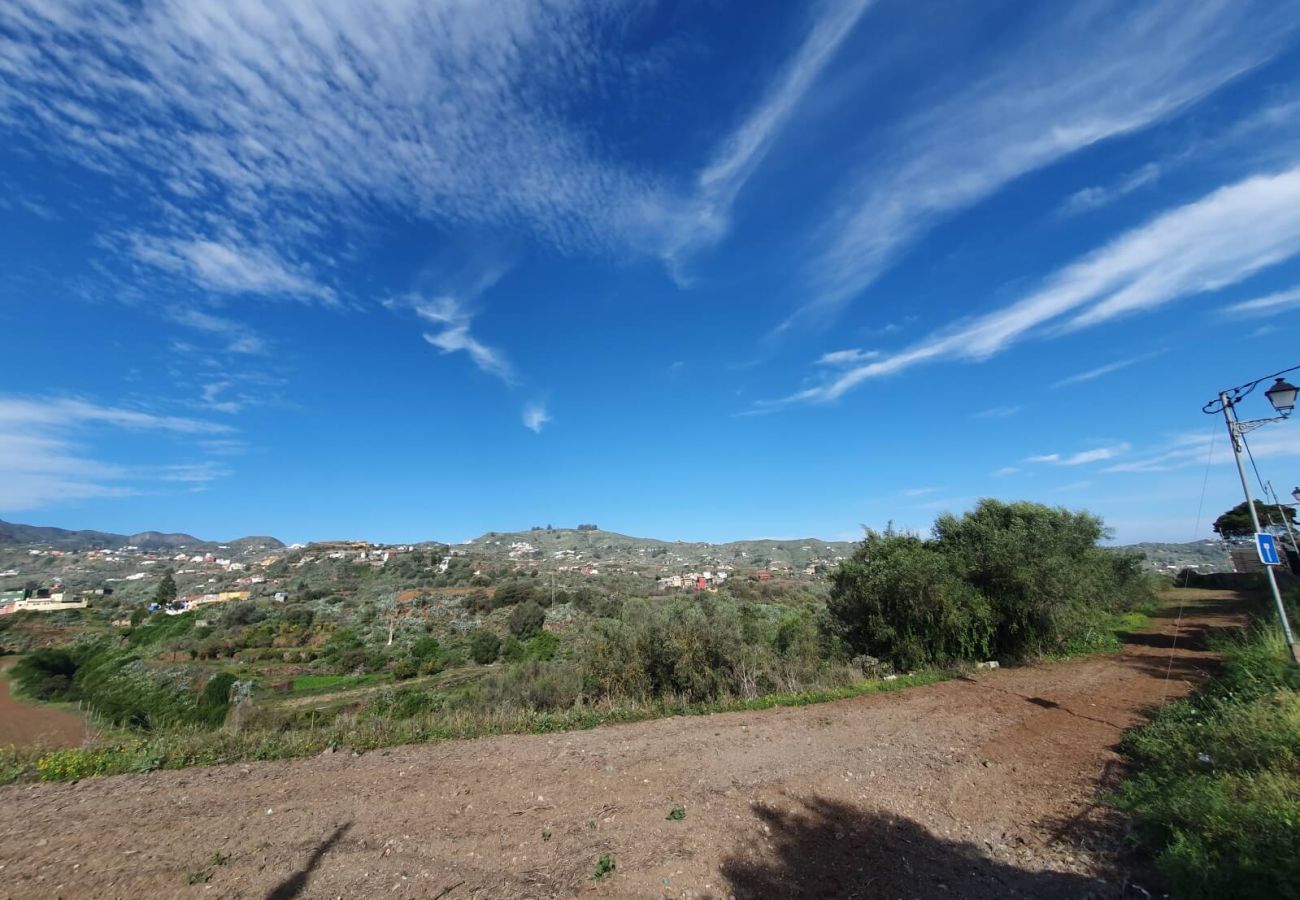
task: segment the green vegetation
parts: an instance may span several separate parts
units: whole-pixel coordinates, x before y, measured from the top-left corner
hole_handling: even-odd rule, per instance
[[[959,518],[948,514],[938,518],[929,541],[913,535],[869,532],[865,541],[834,573],[828,609],[837,635],[851,649],[888,660],[901,669],[994,657],[1013,660],[1063,652],[1114,615],[1151,604],[1153,594],[1138,557],[1101,548],[1097,543],[1106,533],[1100,518],[1036,504],[984,500],[971,512]]]
[[[614,859],[611,854],[603,854],[597,861],[595,872],[593,876],[593,880],[602,880],[614,871],[616,867]]]
[[[497,660],[501,647],[501,640],[496,634],[485,629],[480,629],[473,634],[470,641],[470,657],[477,663],[481,665],[491,664]]]
[[[1260,622],[1247,635],[1220,641],[1224,670],[1192,698],[1166,707],[1147,725],[1127,733],[1121,746],[1135,770],[1114,797],[1117,805],[1137,818],[1138,834],[1177,898],[1300,898],[1300,855],[1297,851],[1297,835],[1300,831],[1300,671],[1291,663],[1278,627],[1261,611]]]
[[[0,761],[0,780],[28,776],[53,779],[240,760],[284,758],[344,747],[355,750],[502,733],[545,733],[648,718],[822,702],[941,680],[951,666],[1008,648],[1011,656],[1110,649],[1146,586],[1131,577],[1129,558],[1095,547],[1101,524],[1090,517],[1028,504],[983,506],[965,519],[940,518],[933,541],[891,534],[870,535],[830,585],[817,576],[777,578],[739,570],[716,590],[660,593],[652,576],[605,575],[556,584],[522,560],[499,566],[427,548],[401,552],[379,567],[310,549],[292,552],[263,568],[290,596],[282,603],[256,597],[177,615],[142,615],[128,631],[103,621],[120,613],[88,609],[74,631],[80,639],[30,655],[14,673],[21,692],[40,699],[78,699],[107,734],[99,745],[50,755],[34,750],[8,752]],[[827,544],[750,542],[752,551],[798,559],[825,552]],[[1027,530],[1040,540],[1028,552],[1015,542]],[[541,532],[537,540],[570,540],[575,533]],[[580,541],[609,541],[605,532],[583,532]],[[895,667],[916,673],[894,678]]]
[[[228,673],[218,674],[195,685],[193,676],[183,670],[154,669],[145,664],[137,654],[106,641],[86,641],[65,649],[42,649],[28,654],[13,667],[12,677],[21,694],[45,701],[79,701],[92,715],[112,725],[148,732],[167,727],[196,725],[212,728],[221,725],[227,712],[230,689],[236,678]]]
[[[673,821],[680,821],[685,819],[686,815],[685,807],[678,805],[672,808],[666,817],[666,820]]]
[[[1221,515],[1213,522],[1213,530],[1225,539],[1239,539],[1252,537],[1255,531],[1247,503],[1243,501]],[[1261,526],[1266,528],[1272,525],[1283,526],[1288,518],[1293,527],[1297,526],[1295,510],[1291,507],[1280,507],[1254,500],[1255,511]]]

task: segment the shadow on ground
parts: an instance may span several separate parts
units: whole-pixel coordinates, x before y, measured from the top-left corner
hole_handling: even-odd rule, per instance
[[[304,867],[274,887],[267,895],[266,900],[292,900],[302,894],[312,873],[326,854],[346,833],[351,827],[352,823],[348,822],[337,827],[334,832],[313,851]]]
[[[754,845],[723,861],[721,873],[737,899],[744,900],[763,898],[929,898],[989,900],[993,898],[1125,898],[1125,888],[1098,878],[1065,873],[1030,871],[993,859],[978,845],[939,837],[909,819],[820,798],[800,802],[792,812],[756,805],[753,810],[770,829],[770,846]]]

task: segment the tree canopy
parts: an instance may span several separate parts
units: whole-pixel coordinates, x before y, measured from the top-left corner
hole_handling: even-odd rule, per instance
[[[1213,530],[1224,539],[1245,538],[1254,534],[1254,529],[1246,502],[1244,500],[1218,517],[1213,524]],[[1264,503],[1254,499],[1255,508],[1261,527],[1266,529],[1273,525],[1282,526],[1288,521],[1294,526],[1296,522],[1294,508],[1283,506],[1281,512],[1277,506]]]

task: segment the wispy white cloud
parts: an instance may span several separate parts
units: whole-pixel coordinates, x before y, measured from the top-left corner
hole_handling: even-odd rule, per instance
[[[662,255],[676,271],[683,254],[715,241],[727,232],[731,208],[739,192],[757,169],[807,93],[862,17],[873,0],[837,0],[822,3],[806,37],[780,74],[773,79],[761,100],[725,139],[699,175],[694,195],[673,200],[671,207],[660,214],[665,231]]]
[[[1072,5],[1069,10],[1043,8],[1037,27],[1024,32],[1022,45],[991,53],[986,73],[969,78],[968,87],[939,102],[926,102],[921,112],[875,141],[884,149],[871,154],[843,193],[848,198],[828,216],[809,268],[809,283],[817,296],[804,312],[832,309],[860,293],[911,244],[938,221],[993,194],[1014,179],[1097,142],[1140,129],[1173,114],[1272,57],[1286,45],[1297,24],[1288,4],[1220,2],[1197,4],[1194,10],[1178,0],[1166,0],[1141,6],[1100,0]]]
[[[1042,286],[1014,304],[938,333],[906,349],[844,372],[825,383],[762,406],[775,407],[792,403],[832,401],[868,380],[894,374],[923,363],[945,360],[980,361],[1000,353],[1031,334],[1044,332],[1050,325],[1052,335],[1094,326],[1126,314],[1152,309],[1185,297],[1222,289],[1300,253],[1300,166],[1276,174],[1255,176],[1217,190],[1200,199],[1164,213],[1048,277]]]
[[[206,482],[229,473],[225,467],[206,462],[143,466],[107,463],[87,456],[77,439],[103,427],[137,431],[153,431],[185,436],[230,434],[231,428],[218,423],[106,406],[69,398],[0,397],[0,511],[22,511],[70,501],[127,496],[141,492],[158,482]]]
[[[1012,466],[1005,466],[992,473],[994,477],[1007,477],[1018,473],[1022,470],[1018,467]]]
[[[1217,454],[1219,460],[1227,459],[1230,455],[1226,449],[1226,439],[1215,433],[1211,434],[1187,434],[1177,435],[1163,445],[1143,452],[1136,458],[1112,465],[1102,469],[1102,473],[1158,473],[1205,465]],[[1263,432],[1262,452],[1254,449],[1255,440],[1252,440],[1252,451],[1259,456],[1279,455],[1279,447],[1276,443],[1277,435]],[[1281,446],[1295,446],[1296,452],[1300,452],[1300,441],[1292,441]],[[1285,428],[1282,434],[1283,439],[1287,437]]]
[[[1159,180],[1163,173],[1163,167],[1159,163],[1151,162],[1130,173],[1111,186],[1092,186],[1081,190],[1068,197],[1061,206],[1060,213],[1065,216],[1076,215],[1095,210],[1111,204],[1134,192]]]
[[[524,426],[535,433],[540,433],[544,426],[552,421],[544,405],[540,403],[530,403],[523,409],[522,420]]]
[[[232,224],[243,231],[247,244],[238,248],[175,244],[150,261],[182,267],[220,290],[266,286],[280,293],[304,287],[301,273],[249,258],[249,247],[280,249],[378,205],[445,222],[522,227],[561,249],[603,247],[643,225],[640,212],[657,202],[659,183],[610,158],[595,135],[546,99],[582,97],[617,67],[634,63],[635,49],[619,46],[629,3],[452,2],[432,13],[420,3],[268,3],[240,0],[135,5],[87,4],[73,0],[16,0],[0,8],[0,27],[11,36],[0,69],[0,122],[41,139],[58,136],[49,146],[89,167],[142,180],[163,200],[165,234],[177,243],[196,233],[217,244]]]
[[[242,323],[194,308],[175,308],[170,313],[171,319],[180,325],[222,338],[226,341],[226,352],[246,355],[263,355],[269,350],[266,340]]]
[[[1067,466],[1075,466],[1108,460],[1124,454],[1132,448],[1126,443],[1121,443],[1116,445],[1101,447],[1069,454],[1053,453],[1028,457],[1024,462]]]
[[[133,430],[152,430],[186,434],[227,434],[234,430],[230,426],[191,418],[162,415],[136,410],[105,406],[73,398],[44,398],[0,397],[0,429],[72,427],[84,425],[106,425]]]
[[[231,414],[236,413],[243,409],[245,404],[241,401],[227,398],[223,400],[223,395],[233,384],[229,381],[218,381],[203,385],[201,389],[201,398],[204,406],[213,411]]]
[[[1054,383],[1052,388],[1059,388],[1097,379],[1153,358],[1165,351],[1156,351],[1108,363],[1064,378]]]
[[[905,489],[901,494],[906,497],[918,497],[938,492],[941,489],[937,487],[922,487],[918,488]]]
[[[825,353],[816,361],[818,365],[839,368],[861,364],[877,358],[881,356],[880,351],[866,351],[854,348]]]
[[[1224,314],[1235,315],[1267,315],[1288,310],[1300,306],[1300,287],[1267,295],[1253,299],[1232,304],[1224,309]]]
[[[202,286],[215,292],[315,299],[331,305],[337,302],[334,291],[285,263],[273,251],[247,246],[236,246],[208,239],[185,239],[165,238],[136,234],[130,240],[131,251],[139,259],[171,273],[185,276]]]
[[[423,333],[424,340],[446,354],[465,352],[479,369],[500,379],[508,384],[515,384],[515,375],[509,362],[502,352],[485,344],[470,332],[473,316],[456,297],[443,295],[429,299],[413,296],[390,300],[386,304],[391,309],[410,308],[425,322],[438,326],[438,330]]]

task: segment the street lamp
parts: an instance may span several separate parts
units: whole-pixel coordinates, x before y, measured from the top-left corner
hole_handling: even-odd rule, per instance
[[[1262,531],[1257,512],[1250,490],[1242,457],[1243,435],[1261,426],[1288,418],[1295,408],[1298,389],[1280,376],[1300,368],[1297,366],[1231,389],[1219,392],[1218,398],[1207,403],[1202,409],[1207,415],[1222,412],[1229,432],[1238,471],[1252,525],[1257,535]],[[1237,418],[1235,406],[1270,376],[1277,380],[1264,394],[1277,413],[1275,417],[1243,421]],[[1300,665],[1300,647],[1293,634],[1272,566],[1265,565],[1265,573],[1283,630],[1284,636],[1294,662]],[[1298,487],[1293,496],[1300,492]]]

